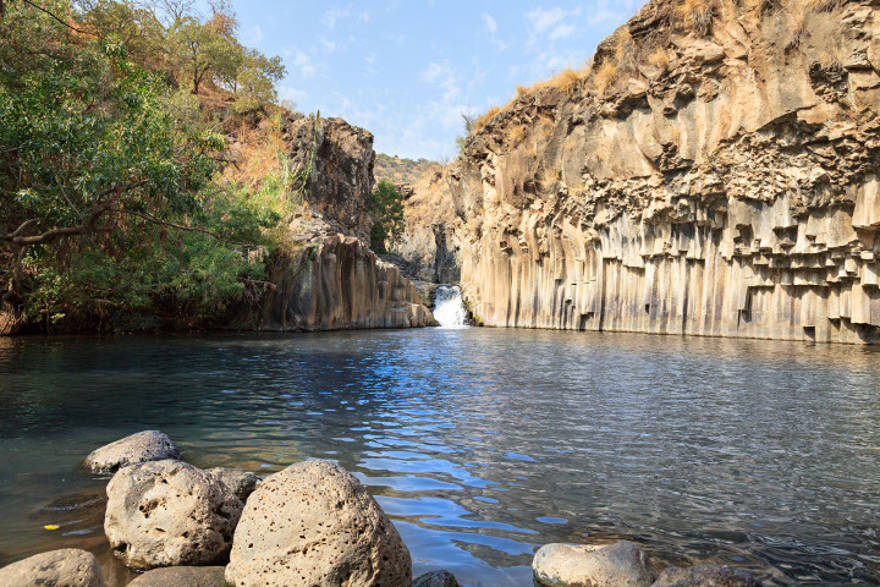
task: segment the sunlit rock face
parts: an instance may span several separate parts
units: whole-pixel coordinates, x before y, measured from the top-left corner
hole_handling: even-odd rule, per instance
[[[290,195],[295,211],[286,228],[282,247],[267,260],[261,250],[250,252],[269,264],[269,285],[260,298],[239,313],[235,323],[243,327],[272,331],[309,331],[366,328],[405,328],[435,325],[432,314],[414,285],[402,275],[398,268],[379,259],[369,248],[370,219],[368,214],[373,182],[374,151],[372,134],[338,119],[288,113],[282,120],[281,136],[287,163],[294,177]]]
[[[447,170],[458,221],[456,233],[461,245],[461,284],[478,318],[490,325],[847,342],[878,342],[880,322],[880,238],[880,160],[878,154],[880,95],[880,16],[868,0],[837,3],[800,0],[680,3],[654,0],[598,48],[589,75],[525,92],[469,139],[461,157]]]
[[[269,295],[263,306],[260,329],[279,331],[303,330],[307,331],[361,328],[404,328],[434,325],[435,321],[429,309],[423,304],[414,284],[402,276],[398,268],[381,260],[358,238],[338,235],[321,239],[298,253],[278,259],[272,278],[277,289]]]

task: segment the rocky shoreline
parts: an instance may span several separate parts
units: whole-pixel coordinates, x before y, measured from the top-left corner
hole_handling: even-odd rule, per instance
[[[200,469],[181,460],[180,450],[168,436],[158,431],[142,431],[100,448],[87,455],[83,465],[94,474],[112,475],[106,489],[105,533],[114,555],[129,568],[141,574],[128,584],[135,586],[167,585],[201,587],[228,585],[277,585],[457,587],[458,582],[450,572],[437,570],[413,579],[410,553],[390,519],[358,479],[334,462],[319,460],[301,461],[263,479],[253,473],[225,468]],[[531,564],[536,584],[552,587],[620,585],[664,587],[673,586],[756,586],[761,584],[748,573],[725,566],[662,567],[631,542],[623,541],[605,545],[548,544],[538,549]],[[97,557],[84,549],[69,548],[38,554],[0,569],[0,585],[101,587],[105,584]]]

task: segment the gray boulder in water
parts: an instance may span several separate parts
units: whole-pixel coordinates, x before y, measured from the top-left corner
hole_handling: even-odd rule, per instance
[[[236,531],[225,576],[227,582],[236,586],[266,586],[307,585],[359,587],[374,586],[409,586],[413,582],[410,554],[394,526],[362,484],[352,475],[336,464],[326,461],[306,461],[291,466],[265,479],[249,498]]]
[[[231,547],[233,533],[244,505],[229,488],[216,478],[189,464],[173,460],[141,463],[120,469],[110,481],[107,487],[108,499],[104,527],[109,543],[128,567],[147,569],[166,566],[207,565],[223,560]]]
[[[173,441],[164,433],[153,430],[147,430],[131,435],[99,448],[92,452],[86,457],[85,464],[91,471],[98,473],[112,473],[125,466],[144,462],[180,458],[180,453]]]
[[[94,555],[86,551],[77,549],[62,549],[39,554],[14,563],[0,569],[0,585],[20,587],[103,587],[103,582],[99,565]]]
[[[459,587],[459,584],[453,574],[444,570],[440,570],[427,573],[420,576],[413,581],[413,587]]]
[[[670,567],[664,570],[652,587],[759,587],[763,585],[750,574],[744,571],[735,569],[729,566],[703,565],[688,567]]]
[[[138,577],[128,584],[128,587],[222,587],[224,583],[224,567],[220,566],[210,567],[173,567],[159,568],[149,571]]]
[[[217,467],[205,470],[207,473],[224,483],[230,489],[231,489],[242,502],[246,502],[250,494],[254,491],[261,481],[259,477],[254,473],[233,469],[221,467]]]
[[[611,585],[625,587],[649,587],[654,579],[647,557],[634,543],[622,541],[609,545],[580,545],[559,543],[545,545],[538,550],[533,559],[532,568],[537,582],[548,587],[603,587]]]

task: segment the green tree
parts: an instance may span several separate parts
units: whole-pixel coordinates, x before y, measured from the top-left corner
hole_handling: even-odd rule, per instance
[[[268,103],[274,103],[277,99],[275,84],[286,76],[286,70],[281,61],[280,57],[267,57],[255,50],[245,48],[242,52],[242,64],[238,71],[234,89],[236,100],[233,108],[238,112],[243,113],[253,111]]]
[[[215,168],[213,154],[222,148],[223,139],[188,117],[173,117],[167,106],[174,101],[164,79],[131,62],[115,33],[99,38],[82,28],[68,1],[50,0],[38,10],[22,2],[9,3],[0,22],[0,276],[3,300],[17,307],[28,320],[52,322],[137,316],[167,307],[166,319],[183,310],[193,322],[220,310],[261,271],[260,263],[248,263],[236,241],[259,242],[262,228],[278,221],[211,183]]]
[[[371,231],[371,248],[378,253],[387,252],[387,243],[394,243],[400,239],[405,229],[403,199],[392,182],[383,180],[378,183],[377,189],[373,192],[369,211],[373,224]]]

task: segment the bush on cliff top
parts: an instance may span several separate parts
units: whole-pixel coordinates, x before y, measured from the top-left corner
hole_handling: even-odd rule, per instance
[[[373,222],[371,233],[371,248],[378,253],[387,253],[387,243],[393,243],[402,236],[404,228],[404,215],[403,198],[391,181],[383,180],[378,183],[377,189],[372,194],[370,209],[370,215]]]

